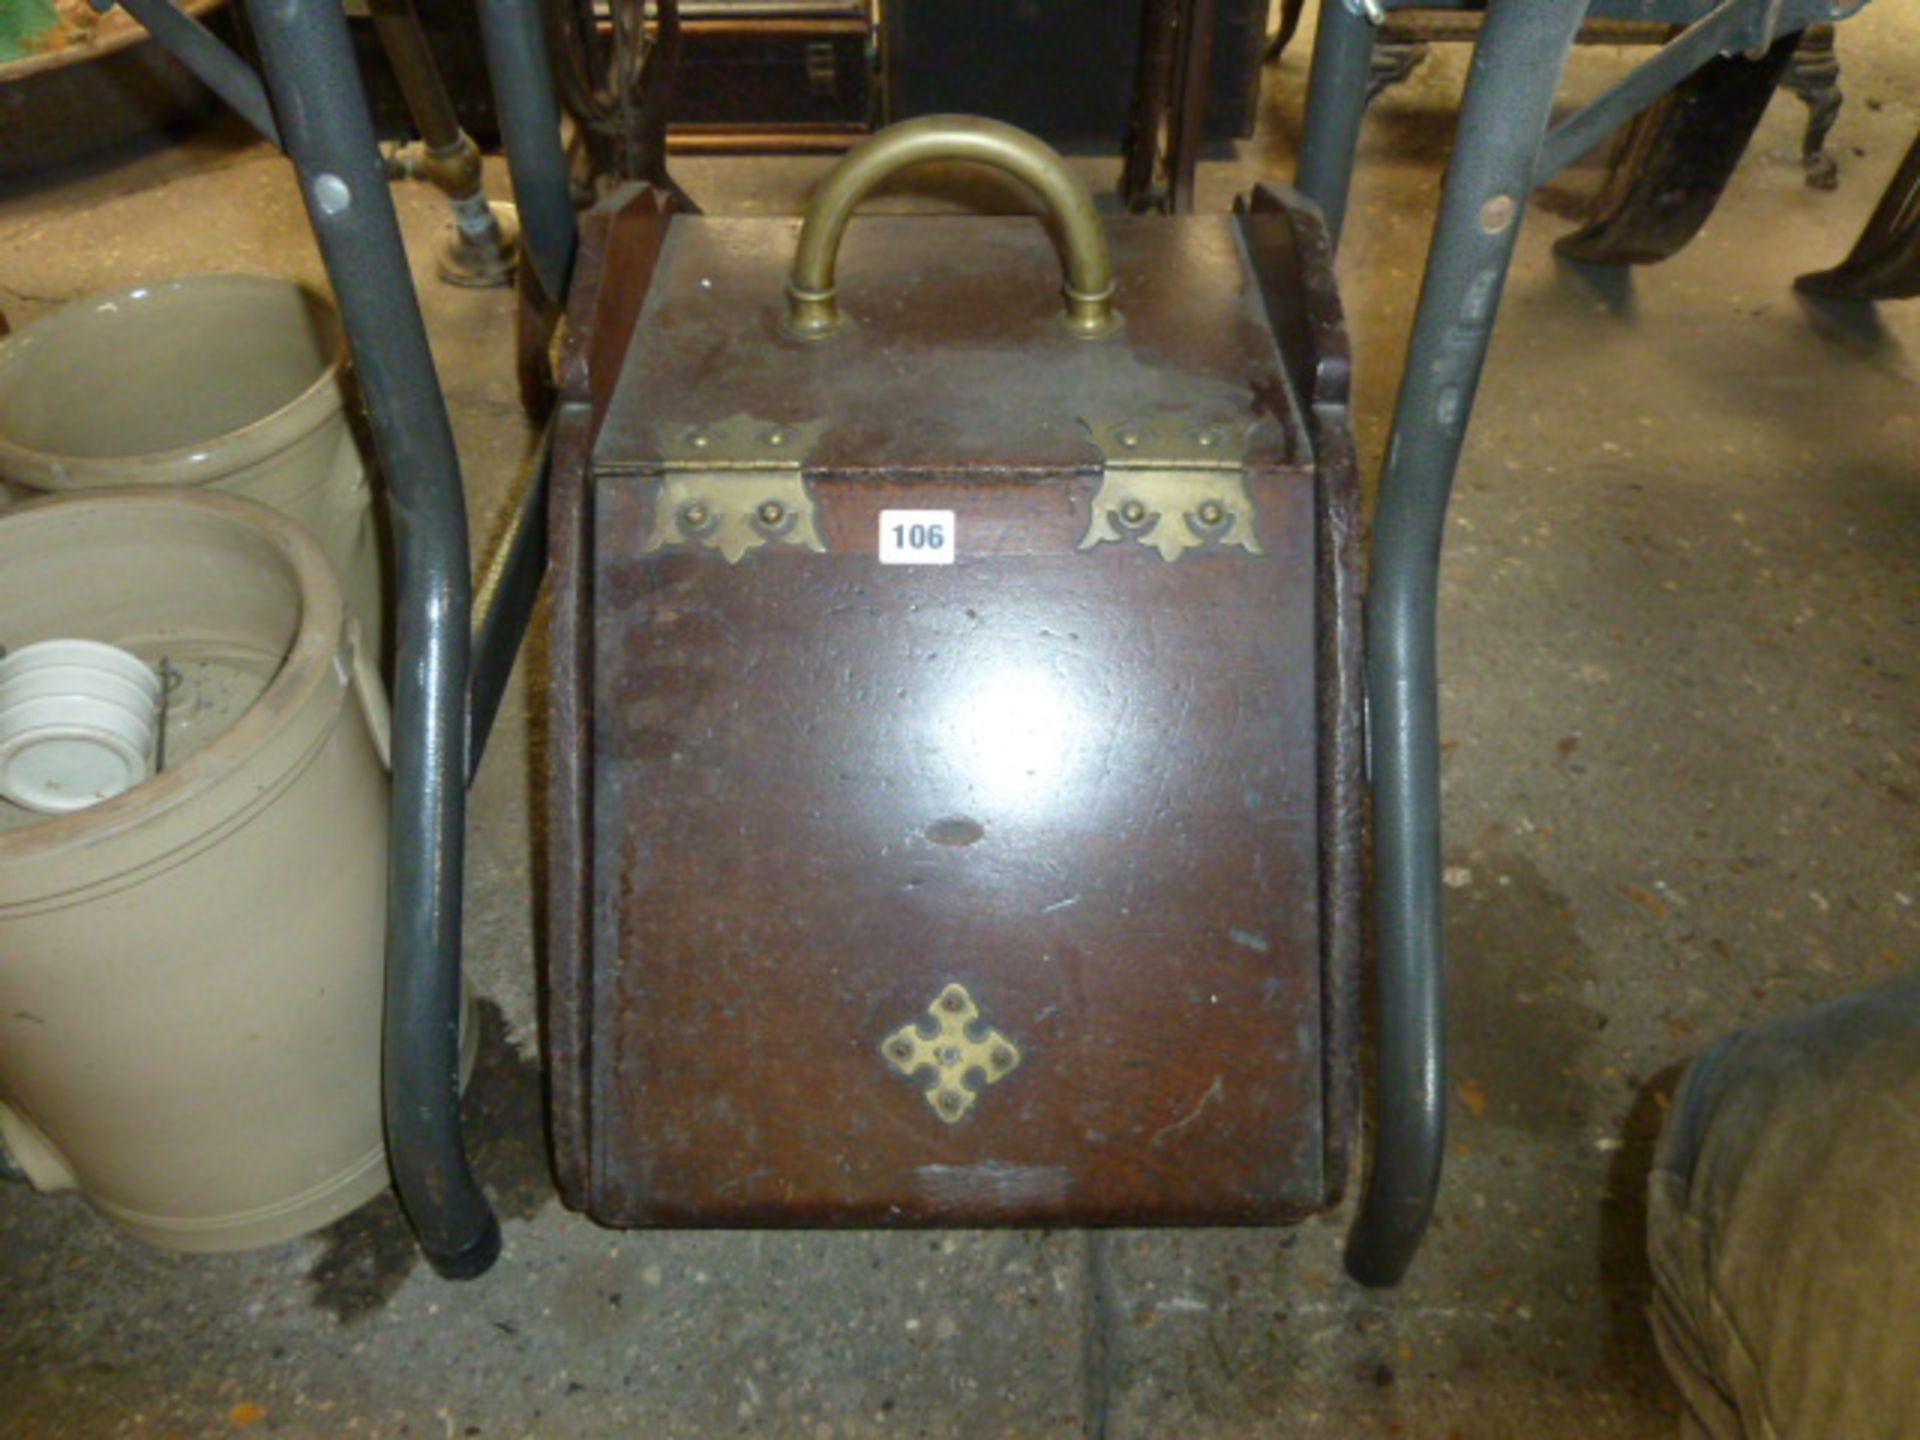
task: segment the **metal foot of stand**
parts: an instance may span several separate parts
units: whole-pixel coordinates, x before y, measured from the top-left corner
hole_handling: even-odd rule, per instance
[[[436,250],[436,273],[443,282],[462,288],[497,288],[512,284],[519,251],[519,228],[516,208],[505,202],[489,202],[482,198],[476,204],[486,212],[485,223],[471,222],[460,205],[455,205],[455,214],[443,224]]]
[[[526,476],[507,539],[488,565],[475,625],[465,497],[450,425],[343,12],[335,0],[247,0],[267,82],[169,0],[132,0],[128,7],[167,48],[291,157],[347,335],[384,475],[395,547],[397,654],[393,714],[382,1091],[388,1158],[396,1191],[429,1264],[446,1279],[471,1278],[491,1268],[500,1250],[500,1228],[468,1165],[460,1118],[461,927],[466,783],[476,768],[547,566],[544,500],[550,442],[544,437]],[[459,130],[407,0],[382,0],[386,37],[413,71],[415,112],[463,233],[455,246],[492,246],[508,209],[527,219],[526,247],[533,288],[563,299],[578,240],[538,0],[482,0],[480,18],[517,207],[491,207],[479,187],[478,152]]]
[[[501,1244],[498,1224],[467,1163],[459,1115],[460,924],[463,875],[471,583],[465,498],[451,430],[342,9],[330,0],[251,0],[249,14],[277,114],[342,315],[389,493],[398,580],[383,1083],[389,1155],[396,1190],[431,1265],[449,1279],[474,1276],[491,1266]]]
[[[1920,139],[1915,140],[1847,259],[1836,268],[1800,276],[1795,287],[1805,294],[1829,299],[1871,301],[1920,297]]]
[[[1444,961],[1440,898],[1441,849],[1435,624],[1438,569],[1447,503],[1527,199],[1535,186],[1720,55],[1782,56],[1819,6],[1815,0],[1722,0],[1716,5],[1648,0],[1628,18],[1669,20],[1687,27],[1644,63],[1549,132],[1552,100],[1587,12],[1617,12],[1621,0],[1490,0],[1473,57],[1406,364],[1374,520],[1367,640],[1378,998],[1378,1068],[1372,1174],[1348,1247],[1347,1269],[1364,1284],[1392,1286],[1405,1274],[1430,1220],[1441,1169],[1445,1134]],[[1297,187],[1319,206],[1336,241],[1346,213],[1378,22],[1399,0],[1322,0]]]
[[[1556,89],[1588,0],[1492,0],[1471,69],[1400,393],[1375,520],[1367,618],[1378,1011],[1377,1119],[1371,1175],[1347,1250],[1347,1269],[1364,1284],[1390,1287],[1403,1277],[1428,1226],[1438,1185],[1445,1139],[1444,959],[1440,895],[1441,853],[1436,641],[1438,563],[1449,493]],[[1335,227],[1344,214],[1371,59],[1373,26],[1338,0],[1323,3],[1300,178]]]

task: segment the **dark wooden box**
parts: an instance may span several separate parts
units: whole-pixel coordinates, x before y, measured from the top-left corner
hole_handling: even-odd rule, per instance
[[[1028,217],[855,218],[839,259],[848,333],[809,345],[780,329],[793,222],[672,216],[648,193],[605,207],[589,221],[556,439],[548,1043],[556,1165],[567,1202],[608,1224],[1219,1223],[1299,1219],[1339,1198],[1352,1122],[1360,800],[1356,504],[1344,334],[1318,217],[1265,188],[1237,215],[1108,221],[1124,332],[1103,342],[1071,338],[1059,321],[1059,261],[1042,222]],[[880,564],[885,511],[953,512],[952,564]],[[1130,528],[1135,493],[1158,507]]]
[[[869,131],[876,106],[877,34],[870,0],[682,0],[680,46],[672,82],[670,142],[677,150],[773,150],[845,148]]]
[[[885,61],[883,69],[888,121],[951,112],[988,114],[1030,130],[1060,148],[1083,153],[1117,153],[1126,142],[1146,6],[1101,0],[983,0],[889,0],[882,9]],[[1268,11],[1267,0],[1213,0],[1213,34],[1203,138],[1211,142],[1252,135],[1257,116]]]

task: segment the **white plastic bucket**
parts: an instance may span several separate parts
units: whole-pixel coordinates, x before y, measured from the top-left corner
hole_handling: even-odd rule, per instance
[[[254,498],[295,519],[310,532],[339,576],[351,606],[369,636],[385,637],[382,568],[368,469],[345,411],[344,338],[337,314],[325,299],[280,276],[214,273],[158,281],[66,304],[0,342],[0,478],[27,492],[67,492],[96,487],[157,484],[208,487]]]
[[[384,702],[329,567],[308,535],[277,513],[232,496],[150,488],[45,500],[0,513],[0,640],[14,649],[48,638],[99,640],[180,672],[188,695],[167,730],[181,757],[145,784],[76,813],[43,818],[0,811],[0,1138],[41,1189],[77,1186],[109,1219],[146,1240],[182,1250],[234,1250],[286,1239],[331,1222],[387,1185],[380,1102],[387,801]]]

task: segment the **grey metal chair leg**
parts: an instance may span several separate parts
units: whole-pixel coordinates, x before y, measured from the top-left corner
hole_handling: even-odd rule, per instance
[[[477,13],[521,227],[523,251],[547,299],[557,305],[565,300],[578,238],[578,224],[573,205],[547,40],[538,5],[531,0],[481,0]]]
[[[264,86],[249,64],[196,19],[171,0],[122,0],[122,7],[137,19],[163,46],[249,123],[258,134],[277,147],[282,143]]]
[[[463,874],[471,578],[464,493],[450,426],[342,9],[336,0],[251,0],[248,10],[281,128],[341,312],[389,492],[399,574],[383,1078],[388,1147],[396,1189],[430,1264],[447,1278],[467,1278],[487,1270],[500,1250],[499,1224],[470,1171],[462,1142],[459,1108],[460,929]]]
[[[1473,60],[1405,369],[1375,520],[1368,611],[1368,688],[1374,819],[1374,883],[1379,986],[1377,1124],[1371,1177],[1345,1256],[1350,1274],[1367,1285],[1393,1285],[1404,1275],[1431,1217],[1443,1157],[1446,1092],[1437,683],[1435,640],[1438,565],[1449,494],[1554,94],[1589,0],[1492,0]]]
[[[1296,185],[1298,189],[1321,208],[1331,239],[1337,248],[1344,222],[1360,131],[1367,107],[1376,25],[1344,0],[1321,0]]]

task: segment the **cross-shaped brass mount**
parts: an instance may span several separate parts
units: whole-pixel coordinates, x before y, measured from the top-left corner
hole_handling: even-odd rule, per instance
[[[882,1052],[895,1069],[909,1078],[926,1067],[935,1071],[932,1085],[923,1092],[939,1118],[950,1124],[959,1121],[972,1106],[978,1094],[967,1082],[968,1073],[978,1070],[989,1084],[998,1082],[1018,1066],[1022,1057],[1016,1045],[999,1031],[990,1028],[977,1040],[968,1033],[981,1014],[964,986],[949,983],[928,1009],[936,1021],[937,1033],[929,1038],[915,1023],[904,1026],[883,1041]]]

